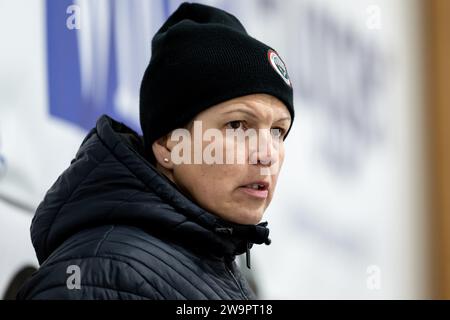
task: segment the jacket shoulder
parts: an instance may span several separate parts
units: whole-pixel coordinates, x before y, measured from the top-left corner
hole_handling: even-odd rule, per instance
[[[105,226],[83,231],[73,236],[66,241],[51,255],[22,287],[17,297],[19,299],[76,299],[160,299],[165,297],[154,287],[142,268],[137,268],[134,259],[129,258],[134,255],[129,249],[128,241],[121,239],[119,231],[126,233],[127,227]],[[115,236],[113,251],[107,249],[112,244],[111,237]]]

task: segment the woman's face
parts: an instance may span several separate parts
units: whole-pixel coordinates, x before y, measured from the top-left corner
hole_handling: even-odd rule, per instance
[[[266,94],[254,94],[229,100],[207,109],[198,115],[189,126],[187,133],[182,139],[170,134],[154,143],[153,150],[157,160],[157,168],[176,184],[183,192],[206,210],[226,220],[241,224],[256,224],[260,222],[266,209],[271,202],[284,156],[284,147],[283,138],[290,126],[291,118],[287,108],[279,99]]]

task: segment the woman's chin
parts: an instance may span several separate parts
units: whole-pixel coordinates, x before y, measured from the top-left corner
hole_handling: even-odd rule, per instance
[[[236,216],[230,217],[226,220],[239,224],[249,225],[253,224],[257,224],[261,222],[263,216],[263,212],[252,211],[247,213],[242,213]]]

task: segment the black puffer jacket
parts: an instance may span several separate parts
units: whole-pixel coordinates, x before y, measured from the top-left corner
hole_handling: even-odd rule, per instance
[[[76,156],[69,167],[55,182],[36,211],[31,228],[31,236],[41,268],[23,285],[17,299],[246,299],[254,297],[246,282],[241,275],[234,261],[235,256],[243,253],[254,244],[269,243],[266,224],[245,226],[228,223],[205,211],[178,191],[175,185],[157,171],[142,156],[141,138],[132,130],[106,116],[102,116],[83,142]],[[68,287],[68,279],[74,274],[71,265],[79,266],[80,288]]]

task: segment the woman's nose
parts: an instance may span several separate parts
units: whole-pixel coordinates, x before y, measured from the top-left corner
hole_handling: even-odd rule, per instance
[[[279,142],[277,138],[272,136],[270,130],[265,130],[260,132],[258,137],[258,141],[257,150],[253,150],[252,159],[254,160],[252,163],[261,165],[266,166],[270,166],[276,164],[279,160],[278,144]]]

